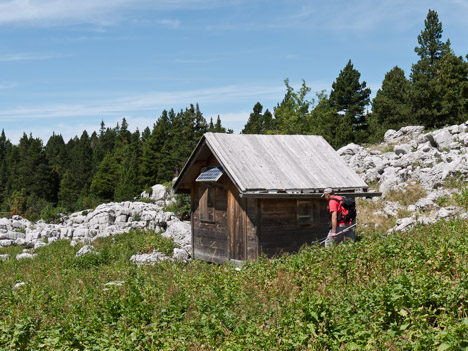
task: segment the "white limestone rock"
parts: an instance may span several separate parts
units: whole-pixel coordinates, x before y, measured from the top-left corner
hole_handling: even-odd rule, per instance
[[[411,146],[408,144],[401,144],[395,146],[394,149],[395,154],[400,155],[405,155],[410,153],[411,151]]]
[[[436,143],[439,149],[440,150],[444,149],[448,149],[450,144],[454,141],[453,140],[452,134],[448,131],[450,130],[443,128],[445,129],[442,129],[432,133],[434,140]]]
[[[34,245],[34,249],[38,249],[42,247],[47,245],[48,244],[43,241],[37,241]]]
[[[390,229],[389,232],[398,231],[405,231],[407,230],[416,224],[416,223],[415,219],[411,217],[407,217],[407,218],[398,219],[395,227]]]
[[[189,254],[186,250],[179,248],[174,248],[173,253],[173,259],[174,259],[181,262],[188,262],[189,258],[190,260],[190,256]]]
[[[160,262],[167,260],[171,260],[171,258],[155,250],[153,253],[147,254],[138,254],[131,256],[130,261],[138,265],[138,266],[143,265],[154,265]]]
[[[5,261],[10,259],[10,255],[8,254],[0,254],[0,261]]]
[[[183,249],[189,251],[191,247],[191,227],[190,223],[184,222],[178,220],[174,220],[170,222],[169,221],[166,231],[162,234],[164,237],[168,237],[173,238],[174,242]]]
[[[397,202],[392,202],[388,201],[390,202],[386,202],[384,209],[383,207],[383,211],[387,216],[391,216],[393,217],[397,216],[398,210],[402,209],[402,206]]]
[[[415,205],[416,208],[423,211],[427,211],[433,209],[433,208],[437,208],[440,207],[436,204],[430,199],[426,197],[418,200]]]
[[[16,260],[29,259],[33,259],[38,255],[36,254],[27,253],[24,253],[16,255]]]
[[[0,218],[0,229],[3,230],[9,230],[7,229],[11,228],[11,223],[9,219],[5,218]]]
[[[0,240],[0,247],[6,247],[14,245],[14,242],[16,241],[9,239],[3,239],[5,240]]]
[[[440,219],[444,219],[452,217],[454,217],[458,214],[463,211],[463,209],[459,207],[454,206],[450,206],[448,207],[444,207],[440,209],[436,215],[436,218]]]
[[[85,245],[77,252],[75,256],[76,258],[87,255],[94,254],[98,254],[94,246],[90,245]]]

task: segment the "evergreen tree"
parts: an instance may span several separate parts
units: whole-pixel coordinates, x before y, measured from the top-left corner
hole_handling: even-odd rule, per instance
[[[412,85],[411,90],[411,94],[412,112],[418,123],[427,127],[439,127],[444,125],[446,116],[442,110],[442,103],[443,97],[438,80],[438,75],[440,74],[441,60],[444,55],[451,53],[450,45],[450,41],[442,42],[442,23],[440,22],[436,11],[429,10],[425,23],[425,28],[418,37],[419,46],[415,47],[415,51],[420,58],[418,62],[412,66],[412,71],[410,76]]]
[[[120,169],[116,159],[113,154],[107,154],[104,159],[100,164],[96,173],[93,178],[92,182],[90,186],[90,193],[96,196],[104,201],[112,201],[116,187]]]
[[[142,192],[139,168],[138,166],[140,161],[142,150],[142,144],[138,128],[135,133],[133,133],[130,145],[126,145],[122,153],[119,177],[114,194],[114,200],[117,201],[131,200],[137,196],[138,194]]]
[[[58,196],[60,206],[72,210],[79,202],[86,203],[85,197],[88,196],[88,190],[94,174],[93,159],[94,157],[90,139],[88,134],[85,130],[79,139],[76,137],[70,140],[67,144],[69,158],[68,173],[66,181],[62,180]],[[64,183],[67,188],[63,188]]]
[[[440,114],[445,123],[449,125],[464,123],[468,118],[468,62],[461,57],[458,57],[450,53],[448,53],[441,58],[440,67],[440,71],[438,77],[438,86],[440,90],[441,98],[441,107]]]
[[[7,184],[9,176],[8,157],[12,146],[10,142],[6,137],[4,130],[2,128],[2,132],[0,136],[0,200],[0,211],[7,211],[6,205],[6,201],[5,201],[8,197]]]
[[[381,87],[372,102],[372,113],[369,121],[372,140],[376,142],[382,140],[383,136],[388,129],[399,129],[404,126],[411,124],[411,109],[409,99],[410,83],[406,78],[403,70],[396,66],[386,74]]]
[[[335,109],[331,106],[325,90],[324,90],[316,94],[317,100],[318,101],[317,105],[310,113],[309,124],[307,128],[311,134],[320,135],[325,138],[330,145],[336,149],[343,146],[341,141],[337,137],[337,133],[340,129],[336,127],[340,125],[341,116],[335,112]]]
[[[49,139],[45,147],[45,152],[47,159],[54,174],[55,181],[53,187],[54,201],[52,202],[57,203],[58,199],[58,194],[61,181],[68,163],[68,157],[66,148],[65,143],[61,135],[57,135],[54,133]]]
[[[146,127],[143,131],[142,136],[141,134],[141,139],[144,144],[150,137],[151,133],[151,131],[149,127],[148,127]]]
[[[227,129],[224,127],[222,125],[221,119],[219,115],[218,115],[217,119],[216,124],[213,124],[213,120],[211,116],[210,121],[210,123],[207,131],[209,132],[218,133],[226,133],[231,134],[234,132],[230,129]]]
[[[258,102],[253,106],[253,111],[250,115],[248,120],[241,133],[244,134],[264,134],[273,129],[273,117],[268,108],[262,115],[263,106]]]
[[[168,112],[164,110],[154,126],[151,134],[148,139],[143,145],[143,151],[140,166],[140,171],[142,184],[145,188],[156,184],[161,172],[160,168],[165,166],[160,162],[162,162],[165,143],[166,138],[170,136],[171,124],[169,118]]]
[[[369,103],[371,90],[366,87],[366,81],[360,82],[360,73],[354,67],[350,59],[346,66],[340,73],[336,80],[332,85],[332,89],[329,99],[330,104],[341,117],[340,122],[337,126],[336,139],[337,144],[342,146],[352,142],[362,143],[367,141],[368,134],[367,130],[368,126],[365,116],[365,108]]]
[[[307,119],[309,110],[314,104],[314,100],[307,100],[306,96],[311,90],[306,84],[304,80],[300,89],[297,93],[289,84],[289,80],[286,78],[285,83],[287,90],[282,102],[274,108],[274,133],[283,134],[305,134],[306,132],[305,127],[308,123]]]

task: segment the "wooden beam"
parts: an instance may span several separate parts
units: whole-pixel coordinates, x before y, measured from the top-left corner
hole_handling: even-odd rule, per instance
[[[323,195],[320,193],[241,193],[240,196],[242,198],[251,198],[272,199],[304,199],[319,198]],[[369,198],[381,196],[383,194],[380,192],[371,192],[349,193],[340,193],[338,192],[334,194],[347,197],[364,197]]]

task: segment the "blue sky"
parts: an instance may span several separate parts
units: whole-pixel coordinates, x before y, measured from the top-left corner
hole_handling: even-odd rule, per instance
[[[291,84],[298,89],[303,78],[312,89],[311,97],[323,89],[330,91],[332,83],[350,59],[375,95],[386,73],[396,65],[403,69],[408,77],[412,65],[418,58],[414,51],[418,35],[423,28],[428,9],[436,10],[443,25],[443,40],[450,38],[455,54],[465,56],[468,52],[468,0],[423,1],[377,0],[337,1],[295,0],[81,0],[0,0],[0,126],[12,142],[17,143],[23,132],[40,138],[46,143],[52,132],[63,135],[66,140],[86,130],[98,130],[101,120],[113,128],[125,116],[131,130],[152,127],[164,108],[179,110],[197,102],[206,118],[221,116],[224,125],[238,132],[243,128],[254,105],[258,101],[271,110],[285,95],[284,79],[289,78]]]

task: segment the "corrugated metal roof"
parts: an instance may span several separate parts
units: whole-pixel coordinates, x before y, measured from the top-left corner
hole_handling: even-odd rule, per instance
[[[257,191],[300,190],[308,189],[315,190],[330,187],[338,189],[348,189],[367,188],[367,184],[349,167],[345,163],[332,147],[321,136],[305,135],[241,135],[218,133],[206,133],[205,136],[207,144],[225,170],[237,186],[241,192]]]

